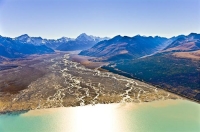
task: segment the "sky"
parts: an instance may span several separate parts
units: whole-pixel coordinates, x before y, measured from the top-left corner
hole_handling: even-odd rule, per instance
[[[25,34],[31,36],[40,36],[44,38],[55,39],[60,38],[64,36],[74,38],[78,36],[79,34],[84,33],[91,35],[103,37],[113,37],[117,35],[128,36],[142,35],[149,36],[159,36],[170,37],[182,34],[186,35],[192,32],[200,33],[200,0],[0,0],[0,36],[15,37]]]

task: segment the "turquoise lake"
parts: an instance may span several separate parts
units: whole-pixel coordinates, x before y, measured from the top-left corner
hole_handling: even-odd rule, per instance
[[[4,114],[0,115],[0,132],[200,132],[200,105],[194,102],[186,100],[167,100],[163,101],[159,101],[144,103],[136,104],[132,103],[120,104],[100,104],[93,106],[70,107],[66,108],[55,108],[39,110],[34,110],[24,113],[16,113]]]

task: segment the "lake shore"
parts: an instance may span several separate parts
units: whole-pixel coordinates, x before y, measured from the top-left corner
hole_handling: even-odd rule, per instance
[[[171,131],[184,132],[182,131],[198,132],[200,128],[199,112],[200,108],[199,104],[186,100],[181,99],[173,100],[169,99],[167,100],[160,100],[151,102],[133,103],[123,103],[101,104],[91,105],[72,107],[64,107],[43,109],[31,110],[27,112],[23,113],[16,112],[7,114],[0,115],[0,131],[7,131],[11,132],[22,131],[37,132],[35,131],[46,132],[63,132],[67,131],[74,132],[81,132],[83,131],[92,132],[95,130],[97,132],[120,132],[122,131],[127,132],[131,132],[135,131],[140,132],[167,132]]]

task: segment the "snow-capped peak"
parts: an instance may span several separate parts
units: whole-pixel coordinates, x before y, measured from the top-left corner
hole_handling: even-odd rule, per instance
[[[107,37],[103,38],[97,37],[92,35],[88,35],[85,33],[83,33],[79,35],[76,39],[76,40],[81,41],[90,41],[99,42],[100,41],[109,39],[110,38],[105,38]]]
[[[24,34],[15,38],[17,40],[24,40],[29,38],[30,37],[26,34]]]
[[[58,39],[57,40],[57,41],[62,42],[67,42],[73,39],[67,37],[63,37]]]
[[[85,33],[83,33],[79,35],[76,39],[76,40],[81,41],[93,41],[93,38]]]

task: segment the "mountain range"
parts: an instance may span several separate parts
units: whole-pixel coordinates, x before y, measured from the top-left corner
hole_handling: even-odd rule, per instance
[[[157,53],[159,51],[165,52],[174,51],[191,51],[198,50],[200,46],[200,34],[192,33],[187,36],[185,35],[180,35],[172,38],[168,38],[157,36],[154,37],[150,36],[149,37],[137,35],[133,37],[123,36],[118,35],[110,39],[106,37],[104,38],[97,37],[83,33],[78,36],[78,37],[74,39],[72,38],[64,37],[57,39],[44,39],[40,37],[31,37],[26,34],[20,36],[15,38],[12,38],[0,36],[0,56],[11,58],[15,58],[20,57],[24,55],[35,54],[51,53],[55,50],[66,51],[78,50],[82,50],[79,55],[82,55],[96,57],[98,61],[113,61],[121,59],[134,59],[153,54]]]
[[[88,35],[84,33],[80,34],[76,39],[72,40],[70,40],[67,42],[59,45],[56,49],[62,51],[80,50],[82,50],[90,48],[95,44],[101,41],[109,39],[110,38],[105,37],[105,38],[96,37],[91,35]]]
[[[44,45],[36,45],[24,43],[18,40],[6,37],[4,37],[0,36],[0,56],[6,57],[9,58],[16,58],[21,57],[25,55],[36,54],[52,53],[55,51],[50,48]]]
[[[155,52],[168,42],[168,39],[163,37],[147,37],[138,35],[133,37],[123,36],[118,35],[113,38],[108,40],[102,41],[96,44],[91,48],[86,50],[84,50],[79,54],[82,55],[95,57],[99,57],[103,59],[109,60],[128,59],[136,58],[154,53]]]
[[[40,45],[45,45],[50,48],[55,49],[60,45],[74,39],[70,38],[64,37],[54,40],[55,39],[44,39],[40,37],[31,37],[26,34],[25,34],[23,35],[22,35],[18,37],[14,38],[14,40],[18,41],[25,44]]]
[[[77,50],[81,50],[89,48],[98,42],[110,38],[104,37],[106,38],[95,37],[97,36],[88,35],[85,33],[83,33],[78,36],[78,37],[74,39],[74,38],[63,37],[58,39],[44,39],[40,37],[31,37],[26,34],[20,36],[13,39],[15,40],[25,44],[41,45],[45,45],[50,48],[63,51]]]
[[[194,33],[192,33],[187,36],[182,36],[178,38],[165,48],[164,47],[164,51],[190,51],[199,50],[200,48],[200,34]]]
[[[138,35],[133,37],[123,36],[118,35],[111,39],[107,40],[101,41],[93,46],[92,48],[85,50],[81,51],[80,54],[81,55],[96,57],[98,57],[99,58],[95,60],[102,61],[112,61],[122,59],[134,59],[148,55],[154,54],[159,51],[173,51],[177,50],[181,51],[188,50],[195,50],[199,49],[199,34],[193,33],[192,33],[187,36],[183,35],[175,36],[177,37],[168,38],[156,36],[157,37],[151,37],[142,36]]]
[[[65,37],[64,37],[57,39],[44,39],[40,37],[30,37],[29,35],[25,34],[22,35],[14,38],[12,38],[0,36],[0,56],[10,58],[16,58],[21,57],[25,55],[34,54],[39,54],[50,53],[54,52],[54,50],[68,51],[73,50],[81,50],[86,49],[91,47],[98,42],[110,38],[103,38],[97,37],[83,33],[76,38],[76,39]]]

